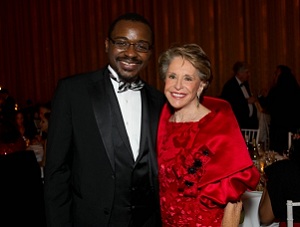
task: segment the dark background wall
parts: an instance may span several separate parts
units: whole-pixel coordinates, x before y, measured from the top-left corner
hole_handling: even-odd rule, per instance
[[[187,43],[194,42],[201,45],[212,61],[214,80],[208,92],[209,95],[218,96],[226,80],[231,76],[232,66],[236,60],[247,60],[252,66],[251,86],[255,92],[270,85],[276,65],[285,64],[291,67],[299,82],[300,78],[300,15],[299,0],[161,0],[24,0],[0,0],[0,86],[7,88],[22,107],[27,99],[31,99],[35,103],[51,100],[57,81],[61,78],[78,73],[95,70],[105,65],[107,61],[104,44],[109,24],[118,16],[126,12],[137,12],[145,16],[153,25],[155,33],[155,46],[152,59],[142,76],[147,81],[162,91],[163,83],[157,76],[157,60],[160,53],[174,43]]]

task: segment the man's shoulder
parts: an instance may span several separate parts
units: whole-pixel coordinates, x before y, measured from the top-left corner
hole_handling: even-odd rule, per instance
[[[61,87],[62,86],[65,88],[69,87],[71,89],[82,89],[82,88],[98,82],[99,81],[103,80],[105,74],[105,70],[104,69],[100,69],[98,70],[87,72],[70,75],[60,79],[58,82],[57,87]]]
[[[208,96],[204,96],[203,99],[203,105],[204,105],[210,109],[222,109],[224,111],[231,111],[231,107],[230,103],[226,100],[221,98]]]
[[[235,77],[233,77],[229,78],[225,83],[224,86],[233,86],[238,85],[238,83]]]
[[[70,83],[75,82],[82,82],[86,80],[96,79],[100,79],[104,75],[105,69],[100,69],[96,70],[87,72],[79,73],[67,76],[59,80],[62,81],[66,81]]]
[[[238,83],[236,79],[234,78],[236,77],[233,77],[228,80],[227,80],[223,86],[222,90],[222,94],[221,96],[228,94],[233,94],[237,92],[240,88]]]

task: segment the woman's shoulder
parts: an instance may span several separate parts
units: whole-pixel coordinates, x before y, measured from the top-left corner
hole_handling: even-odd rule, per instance
[[[215,97],[207,96],[205,96],[204,95],[202,104],[209,109],[216,112],[222,112],[227,115],[231,113],[233,114],[233,112],[231,106],[229,102],[223,99]]]
[[[204,96],[203,99],[203,104],[206,105],[211,106],[218,105],[222,107],[226,107],[226,108],[230,107],[230,106],[229,102],[223,99],[215,97],[209,96]]]

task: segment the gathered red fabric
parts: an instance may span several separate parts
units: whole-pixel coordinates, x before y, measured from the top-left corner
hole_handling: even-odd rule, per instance
[[[158,136],[158,156],[160,191],[160,199],[162,219],[164,226],[175,226],[179,227],[196,226],[221,226],[225,206],[229,202],[239,201],[245,190],[254,190],[259,181],[260,175],[258,171],[253,164],[236,120],[229,104],[225,101],[215,98],[205,96],[202,104],[212,111],[199,121],[195,122],[177,123],[169,122],[169,119],[172,114],[170,106],[166,104],[163,109],[159,125]]]

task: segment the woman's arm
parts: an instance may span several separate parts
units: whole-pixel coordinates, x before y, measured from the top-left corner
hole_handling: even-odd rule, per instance
[[[274,222],[275,218],[274,214],[273,213],[272,207],[270,199],[266,185],[265,185],[262,196],[260,201],[259,208],[259,213],[260,223],[264,225],[268,225]]]
[[[236,203],[231,203],[229,202],[226,206],[224,212],[224,214],[221,227],[237,227],[239,226],[241,213],[242,207],[242,202],[240,201]]]

